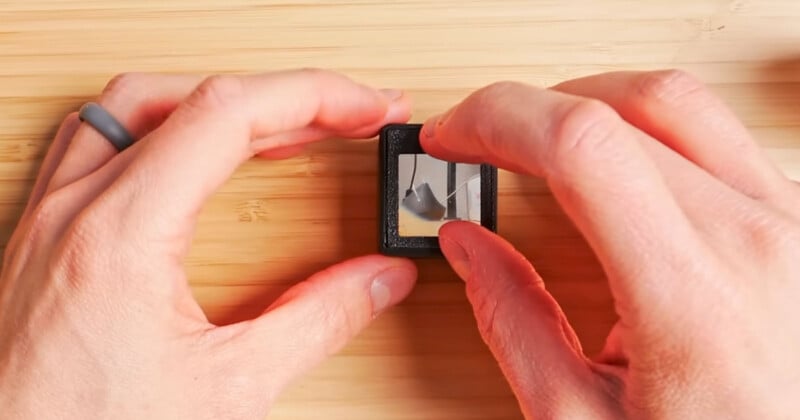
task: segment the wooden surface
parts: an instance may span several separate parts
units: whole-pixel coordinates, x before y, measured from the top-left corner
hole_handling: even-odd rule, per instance
[[[779,164],[796,179],[800,177],[800,4],[795,0],[734,1],[690,0],[484,0],[324,1],[172,0],[152,1],[98,0],[0,1],[0,241],[7,241],[52,133],[62,117],[98,92],[110,76],[125,71],[196,72],[249,72],[303,66],[329,67],[374,85],[406,88],[415,99],[415,122],[446,108],[474,89],[497,79],[514,79],[545,86],[575,76],[616,69],[678,67],[693,71],[728,101]],[[333,142],[313,147],[307,154],[281,163],[248,162],[204,209],[192,253],[186,263],[195,293],[212,320],[225,323],[256,314],[290,284],[332,263],[376,250],[376,144]],[[289,389],[273,410],[274,419],[519,419],[517,404],[477,334],[461,283],[441,261],[420,262],[420,285],[405,304],[382,317],[349,346]],[[503,173],[500,180],[500,232],[532,259],[571,320],[589,353],[597,352],[615,316],[598,264],[540,182]]]

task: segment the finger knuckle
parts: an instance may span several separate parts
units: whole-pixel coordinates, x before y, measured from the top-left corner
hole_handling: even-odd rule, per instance
[[[138,94],[146,83],[145,82],[146,77],[145,73],[128,72],[118,74],[111,78],[103,90],[100,100],[101,104],[107,106],[116,102],[121,99],[125,99]]]
[[[230,75],[215,75],[207,78],[199,84],[192,95],[188,100],[192,105],[205,109],[222,110],[231,108],[232,105],[240,101],[243,96],[245,91],[242,80],[238,77]]]
[[[79,116],[79,112],[75,111],[70,113],[62,120],[62,127],[68,127],[73,124],[78,124],[80,120]]]
[[[100,246],[102,242],[100,238],[104,230],[99,224],[98,217],[95,216],[94,211],[87,214],[79,214],[66,230],[64,236],[64,249],[91,249],[97,252],[101,251]]]
[[[99,247],[93,245],[99,242],[89,239],[95,237],[92,233],[98,230],[94,228],[90,229],[78,219],[68,218],[70,202],[73,198],[69,193],[62,190],[58,190],[45,196],[32,214],[32,218],[25,241],[29,243],[57,240],[60,244],[53,255],[52,263],[56,273],[69,284],[78,284],[77,279],[84,277],[86,270],[99,251]]]
[[[324,325],[329,325],[332,329],[334,338],[341,339],[340,343],[334,343],[334,347],[338,348],[345,343],[348,339],[356,334],[359,330],[358,325],[360,324],[354,313],[348,309],[347,305],[338,301],[332,301],[320,305],[320,312]]]
[[[746,235],[747,241],[761,257],[770,260],[792,261],[796,259],[796,252],[800,247],[800,231],[792,223],[788,223],[782,217],[778,217],[768,212],[755,212],[749,216],[745,223]]]
[[[308,312],[309,324],[324,326],[334,341],[331,346],[332,349],[337,349],[344,345],[350,337],[354,336],[359,330],[364,321],[361,314],[354,310],[352,302],[347,302],[335,299],[320,299],[314,311]],[[288,291],[286,296],[291,296],[291,299],[296,299],[302,296],[326,296],[331,293],[319,281],[308,280],[297,284]]]
[[[473,292],[474,312],[479,319],[478,326],[479,331],[483,337],[492,342],[495,334],[496,320],[497,312],[501,303],[497,300],[481,294]]]
[[[466,121],[470,121],[475,130],[476,137],[483,142],[484,147],[495,149],[500,149],[504,148],[503,140],[506,136],[507,127],[494,122],[507,120],[514,104],[523,103],[534,93],[532,86],[517,81],[500,81],[491,84],[481,89],[467,99],[462,107],[459,107],[458,111]]]
[[[560,162],[564,156],[581,159],[585,156],[595,155],[601,149],[608,145],[621,124],[621,120],[618,114],[608,105],[600,101],[589,99],[581,99],[567,105],[563,111],[557,114],[546,131],[550,153],[554,155],[554,162]]]
[[[499,96],[505,96],[511,94],[517,95],[515,94],[529,90],[531,86],[521,82],[505,80],[496,82],[489,85],[484,88],[481,93],[485,96],[495,98]]]
[[[33,212],[31,217],[29,240],[31,240],[46,232],[50,232],[54,231],[56,226],[61,223],[62,215],[67,201],[59,189],[44,196],[41,201]]]
[[[473,102],[471,108],[483,110],[485,115],[489,118],[493,118],[499,114],[508,112],[507,106],[511,103],[516,103],[520,97],[526,97],[531,93],[532,87],[523,83],[514,81],[500,81],[491,84],[483,88],[470,97],[467,101]]]
[[[319,91],[323,90],[327,87],[339,84],[348,80],[346,77],[340,74],[329,70],[310,67],[299,70],[296,74],[303,84],[308,85],[311,89]]]
[[[88,280],[102,278],[104,271],[108,267],[109,258],[119,250],[106,245],[112,242],[110,238],[119,238],[115,232],[111,232],[107,223],[103,223],[103,218],[95,211],[90,209],[78,215],[64,231],[60,246],[56,255],[57,265],[60,270],[68,280],[76,285],[92,283]]]
[[[500,81],[491,84],[483,88],[470,97],[467,102],[472,102],[468,108],[480,110],[482,115],[488,118],[505,117],[508,115],[497,115],[500,114],[507,114],[509,110],[509,104],[524,102],[521,98],[526,98],[533,93],[534,87],[517,81]]]
[[[306,67],[298,70],[298,74],[311,78],[325,78],[332,77],[336,74],[331,71],[319,68],[311,67]]]
[[[484,339],[496,346],[502,344],[502,339],[508,335],[506,323],[509,319],[508,302],[514,302],[521,294],[525,293],[519,282],[513,281],[504,281],[489,285],[477,281],[467,282],[466,292],[478,321],[478,329]]]
[[[653,100],[662,102],[673,103],[681,101],[688,97],[693,97],[704,93],[706,89],[703,83],[689,73],[682,70],[674,69],[654,72],[649,72],[642,75],[638,85],[639,94],[646,100]]]
[[[67,235],[64,242],[64,246],[56,253],[53,265],[54,270],[65,283],[74,287],[78,287],[85,286],[91,283],[91,279],[96,278],[98,262],[98,256],[95,249],[90,245],[90,241],[86,241],[85,231],[81,229],[72,229]]]

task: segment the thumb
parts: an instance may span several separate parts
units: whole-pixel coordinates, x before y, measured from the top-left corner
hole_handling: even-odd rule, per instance
[[[415,265],[407,260],[374,255],[350,260],[331,267],[294,286],[283,295],[261,316],[251,321],[235,345],[252,355],[262,355],[254,360],[258,365],[257,370],[262,370],[274,392],[278,391],[288,383],[340,349],[363,329],[378,315],[405,298],[413,288],[417,274]]]
[[[578,340],[560,308],[551,295],[546,291],[542,280],[527,260],[503,239],[481,227],[467,222],[451,222],[442,227],[439,233],[442,251],[456,272],[466,283],[467,297],[472,305],[481,335],[497,360],[519,401],[526,418],[618,418],[621,413],[615,412],[611,385],[595,372],[583,354]]]

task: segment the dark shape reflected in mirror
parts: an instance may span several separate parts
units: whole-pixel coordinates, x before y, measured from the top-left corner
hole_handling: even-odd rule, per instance
[[[402,206],[424,220],[432,221],[441,220],[444,218],[446,208],[437,200],[428,183],[424,183],[414,188],[406,191],[406,196],[402,201]],[[400,234],[404,236],[415,236],[407,234],[402,231],[403,224],[401,223],[401,230]]]

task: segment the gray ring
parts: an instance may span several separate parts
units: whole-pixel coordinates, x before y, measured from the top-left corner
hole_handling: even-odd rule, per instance
[[[90,125],[109,141],[119,152],[123,151],[134,143],[134,139],[121,123],[99,104],[92,102],[88,102],[81,107],[79,113],[79,120],[86,122]]]

